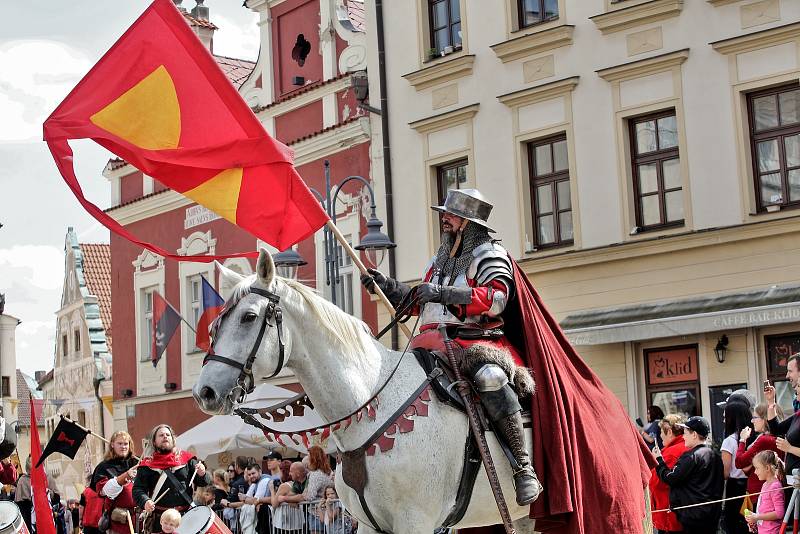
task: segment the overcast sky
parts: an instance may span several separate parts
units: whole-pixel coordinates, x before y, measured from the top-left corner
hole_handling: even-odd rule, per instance
[[[35,370],[50,370],[53,365],[55,325],[55,312],[59,309],[64,269],[64,238],[69,225],[76,229],[79,241],[85,243],[108,243],[108,232],[84,211],[63,181],[42,138],[42,122],[102,55],[150,4],[149,0],[15,0],[2,2],[3,28],[0,34],[0,224],[0,291],[6,294],[5,312],[22,320],[16,332],[17,367],[32,376]],[[258,51],[257,15],[242,6],[242,0],[205,0],[213,22],[220,28],[214,36],[214,53],[255,61]],[[109,207],[110,187],[100,173],[111,154],[89,141],[72,143],[75,154],[75,168],[86,197],[102,208]],[[183,0],[183,7],[190,10],[195,4],[195,0]]]

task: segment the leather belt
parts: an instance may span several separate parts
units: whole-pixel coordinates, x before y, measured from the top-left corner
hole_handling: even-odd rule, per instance
[[[468,340],[483,339],[497,339],[504,336],[504,332],[500,329],[482,329],[463,327],[459,326],[457,327],[452,327],[448,328],[448,334],[451,338]]]

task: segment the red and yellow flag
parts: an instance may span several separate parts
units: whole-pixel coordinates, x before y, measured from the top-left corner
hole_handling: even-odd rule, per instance
[[[328,220],[327,215],[294,169],[291,149],[271,138],[170,0],[155,0],[78,84],[44,123],[44,137],[65,180],[83,206],[105,226],[162,256],[179,259],[210,260],[207,256],[194,257],[178,256],[136,237],[84,197],[75,174],[68,140],[90,138],[152,177],[281,250],[285,249],[315,232]]]

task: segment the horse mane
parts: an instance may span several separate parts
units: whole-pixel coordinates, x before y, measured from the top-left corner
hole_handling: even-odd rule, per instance
[[[368,327],[364,322],[348,314],[335,305],[321,297],[317,291],[295,280],[276,276],[276,282],[285,284],[290,290],[286,296],[290,299],[297,299],[295,303],[300,305],[304,304],[319,321],[320,331],[328,335],[333,341],[338,343],[344,353],[357,354],[364,354],[374,349],[373,340]],[[247,277],[234,287],[230,297],[225,304],[222,314],[237,305],[240,300],[250,293],[250,287],[257,281],[257,275],[253,274]]]

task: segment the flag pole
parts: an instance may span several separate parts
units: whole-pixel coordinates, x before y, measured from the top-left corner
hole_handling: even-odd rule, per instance
[[[65,419],[87,433],[87,435],[90,435],[101,440],[107,444],[112,444],[109,440],[95,433],[90,429],[84,427],[68,417],[60,414],[58,415],[63,419]],[[140,458],[132,454],[131,456],[136,459],[140,461]]]
[[[359,255],[352,247],[333,221],[329,219],[326,224],[330,231],[331,231],[358,268],[362,274],[369,275],[367,268],[360,259]],[[393,319],[397,313],[394,307],[377,284],[374,284],[375,293],[390,313]],[[403,330],[404,334],[410,339],[412,337],[412,333],[404,323],[398,323],[399,327]]]

